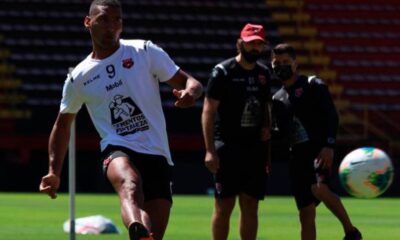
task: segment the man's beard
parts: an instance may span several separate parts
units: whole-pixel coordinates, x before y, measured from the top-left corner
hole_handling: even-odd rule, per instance
[[[262,54],[261,52],[253,51],[246,51],[244,48],[243,44],[240,44],[240,52],[245,61],[249,63],[254,63],[260,58]]]

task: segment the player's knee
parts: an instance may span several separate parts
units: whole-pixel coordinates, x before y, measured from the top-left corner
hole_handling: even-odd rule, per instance
[[[124,195],[134,195],[139,193],[142,191],[141,182],[137,180],[129,179],[122,179],[121,182],[120,192]]]
[[[216,207],[214,211],[216,217],[221,218],[227,219],[230,218],[231,214],[233,210],[233,208],[229,206],[218,206],[220,207]]]
[[[254,198],[250,197],[245,197],[247,198],[239,198],[239,204],[241,209],[250,209],[257,210],[258,206],[258,200]]]
[[[311,188],[313,194],[317,199],[322,200],[326,198],[330,192],[330,190],[327,185],[323,184],[313,184]]]
[[[242,215],[243,214],[247,216],[257,216],[258,208],[258,202],[250,201],[244,201],[246,202],[241,202],[240,207]]]
[[[310,224],[314,223],[316,216],[315,207],[314,205],[310,205],[304,208],[300,209],[299,213],[299,217],[301,224],[309,225]]]

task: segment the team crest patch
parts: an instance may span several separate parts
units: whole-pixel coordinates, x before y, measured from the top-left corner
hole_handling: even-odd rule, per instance
[[[134,64],[134,63],[132,59],[133,58],[129,58],[127,59],[123,59],[122,61],[124,69],[125,68],[126,68],[130,69]]]
[[[258,79],[260,84],[262,85],[266,85],[267,81],[265,75],[258,75]]]
[[[295,95],[296,97],[300,97],[303,93],[303,88],[299,88],[295,90]]]

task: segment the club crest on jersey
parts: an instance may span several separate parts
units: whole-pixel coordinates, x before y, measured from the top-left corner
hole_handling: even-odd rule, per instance
[[[261,85],[266,85],[267,81],[266,76],[264,75],[258,75],[258,80]]]
[[[134,65],[134,60],[133,62],[132,58],[127,58],[129,59],[123,59],[122,62],[123,67],[129,69]]]
[[[295,96],[298,97],[302,96],[303,92],[303,88],[299,88],[295,90]]]

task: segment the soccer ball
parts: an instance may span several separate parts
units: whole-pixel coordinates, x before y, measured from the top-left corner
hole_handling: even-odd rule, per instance
[[[371,147],[363,147],[355,150],[346,155],[339,167],[339,175],[340,181],[345,190],[352,196],[362,198],[373,198],[378,196],[385,192],[388,189],[392,182],[394,174],[394,169],[391,160],[385,152],[377,148]]]

